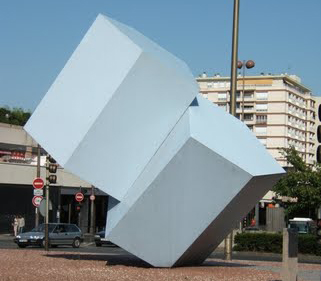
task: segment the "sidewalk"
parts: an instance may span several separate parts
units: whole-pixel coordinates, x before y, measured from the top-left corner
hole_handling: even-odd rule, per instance
[[[13,240],[14,238],[14,236],[10,234],[0,234],[0,240]]]

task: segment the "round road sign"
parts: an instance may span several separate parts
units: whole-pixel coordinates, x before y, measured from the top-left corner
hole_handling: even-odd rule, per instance
[[[93,201],[95,200],[95,195],[90,195],[90,200]]]
[[[44,182],[42,178],[35,178],[33,182],[33,187],[36,189],[42,189],[44,186]]]
[[[78,203],[79,202],[83,201],[84,197],[84,195],[80,192],[79,192],[75,194],[75,199]]]
[[[36,207],[39,207],[40,205],[40,203],[43,198],[42,196],[34,196],[32,200],[32,204]]]

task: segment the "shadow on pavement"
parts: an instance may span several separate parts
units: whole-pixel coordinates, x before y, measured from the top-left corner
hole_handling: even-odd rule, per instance
[[[147,268],[151,268],[152,266],[136,257],[131,255],[120,255],[122,254],[114,255],[116,254],[111,255],[107,254],[101,255],[92,254],[72,253],[54,253],[54,252],[46,255],[47,257],[56,258],[62,258],[74,260],[80,260],[101,261],[106,261],[106,265],[110,266],[119,265],[138,267]]]
[[[55,258],[61,258],[75,260],[103,261],[106,261],[106,265],[111,266],[115,266],[119,265],[135,267],[146,268],[156,268],[151,265],[136,257],[130,254],[111,254],[113,255],[107,254],[101,255],[93,254],[71,253],[56,253],[52,252],[45,255],[48,257]],[[198,267],[200,268],[205,267],[253,267],[253,265],[240,263],[219,261],[205,261],[203,264],[194,266],[188,266],[189,268]]]

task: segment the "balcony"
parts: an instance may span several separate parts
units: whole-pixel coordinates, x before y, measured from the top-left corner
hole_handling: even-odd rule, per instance
[[[263,124],[267,124],[267,120],[256,120],[256,124],[261,125]]]

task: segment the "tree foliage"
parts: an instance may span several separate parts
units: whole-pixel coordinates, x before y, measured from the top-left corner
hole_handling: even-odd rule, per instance
[[[24,126],[25,124],[28,120],[31,115],[31,112],[29,111],[25,111],[21,108],[15,108],[11,109],[8,107],[1,107],[0,110],[0,122],[9,124],[16,125]]]
[[[282,149],[282,153],[285,157],[288,163],[294,166],[289,168],[287,174],[275,186],[273,190],[277,195],[295,198],[298,202],[281,202],[286,209],[289,217],[298,216],[305,216],[314,217],[316,213],[316,209],[321,206],[321,169],[320,165],[307,165],[293,146],[292,148]]]

